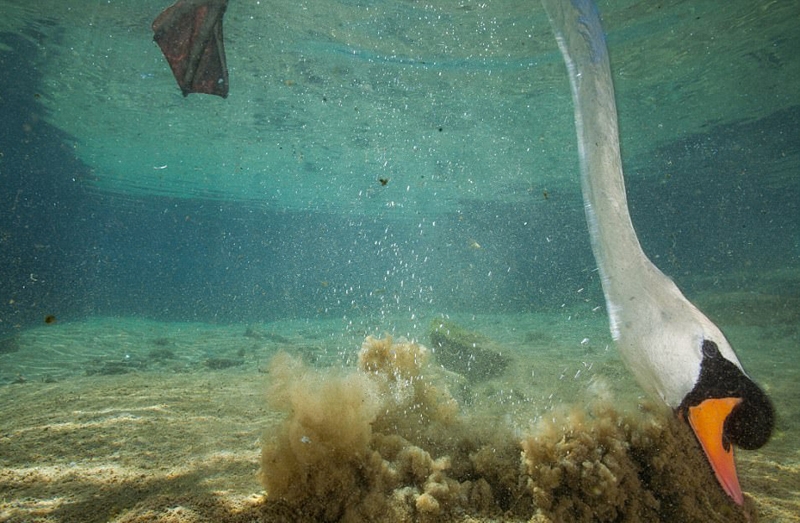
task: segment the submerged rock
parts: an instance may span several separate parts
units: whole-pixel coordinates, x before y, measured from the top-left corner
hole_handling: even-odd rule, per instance
[[[480,333],[468,330],[449,320],[442,318],[436,318],[431,322],[430,337],[432,350],[435,355],[437,362],[447,369],[465,376],[468,380],[473,382],[482,381],[502,375],[508,367],[510,360],[499,345]]]
[[[220,370],[238,366],[244,365],[244,359],[237,359],[221,357],[215,357],[213,358],[209,358],[204,361],[204,366],[209,369],[214,370]]]

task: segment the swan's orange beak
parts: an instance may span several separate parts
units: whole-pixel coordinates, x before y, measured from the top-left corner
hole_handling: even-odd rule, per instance
[[[728,442],[724,442],[723,437],[724,422],[735,406],[742,402],[741,398],[727,397],[729,398],[714,398],[705,400],[697,406],[689,407],[687,416],[689,423],[702,447],[720,484],[729,496],[739,505],[743,505],[743,496],[736,471],[733,450],[733,446]]]

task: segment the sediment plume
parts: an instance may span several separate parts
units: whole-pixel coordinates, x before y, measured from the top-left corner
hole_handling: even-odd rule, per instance
[[[287,413],[282,425],[265,436],[262,452],[260,478],[267,492],[263,514],[290,513],[292,521],[366,521],[431,522],[462,521],[483,517],[501,521],[565,522],[708,521],[755,521],[753,505],[748,499],[743,511],[732,503],[718,486],[688,428],[670,413],[645,404],[632,411],[619,411],[609,392],[597,383],[587,392],[588,404],[554,411],[522,437],[498,420],[464,411],[449,392],[446,372],[430,362],[430,352],[419,343],[387,336],[381,339],[368,336],[360,350],[357,369],[314,369],[284,353],[274,357],[270,369],[269,406]]]

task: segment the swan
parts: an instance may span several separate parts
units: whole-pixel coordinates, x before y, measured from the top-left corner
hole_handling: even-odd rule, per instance
[[[591,0],[542,0],[569,74],[577,133],[583,199],[593,252],[600,274],[612,336],[624,362],[642,388],[671,408],[690,425],[723,489],[740,506],[744,501],[735,467],[733,445],[746,449],[759,448],[767,442],[774,427],[774,410],[768,397],[746,373],[730,344],[718,327],[685,297],[674,283],[655,266],[642,250],[629,214],[619,145],[618,121],[608,54],[597,8]]]

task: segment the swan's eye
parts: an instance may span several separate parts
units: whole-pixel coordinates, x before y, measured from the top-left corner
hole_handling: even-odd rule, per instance
[[[710,358],[714,358],[720,356],[719,350],[717,345],[715,342],[708,340],[703,340],[702,350],[704,357]]]

